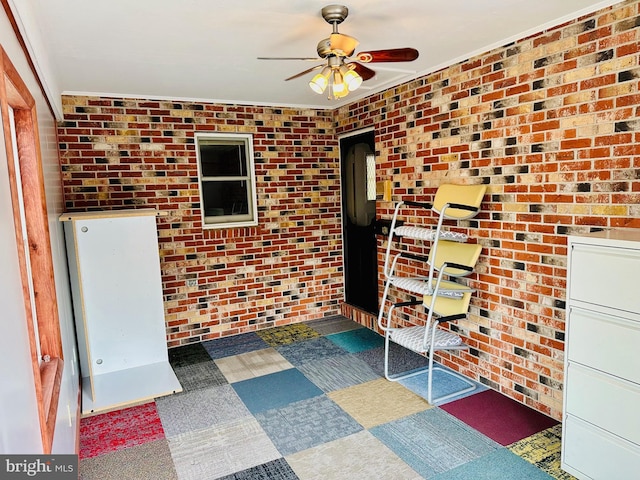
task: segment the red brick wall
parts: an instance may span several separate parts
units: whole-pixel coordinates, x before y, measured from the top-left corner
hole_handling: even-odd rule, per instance
[[[107,98],[63,97],[65,120],[59,126],[59,136],[66,205],[68,210],[155,207],[167,215],[159,218],[159,238],[169,346],[198,341],[338,313],[343,291],[339,166],[337,145],[330,112]],[[193,137],[196,130],[253,133],[258,197],[259,227],[227,230],[203,230],[200,216],[196,158]]]
[[[459,227],[485,246],[477,271],[469,280],[477,289],[469,318],[457,327],[471,346],[470,352],[443,356],[442,361],[534,408],[559,418],[562,406],[566,257],[566,235],[607,227],[640,227],[639,66],[639,2],[635,0],[585,17],[477,57],[331,112],[150,101],[67,97],[60,137],[66,200],[69,210],[154,205],[170,214],[159,221],[170,346],[336,312],[343,295],[337,134],[375,126],[378,180],[393,180],[394,197],[428,201],[442,182],[487,183],[488,191],[481,215]],[[196,130],[252,132],[256,140],[260,219],[259,228],[215,233],[200,230],[193,135]],[[390,217],[392,204],[379,203],[378,216]],[[402,321],[421,322],[422,315],[407,310]],[[424,216],[412,220],[429,222]]]
[[[485,247],[472,284],[478,289],[468,320],[458,326],[472,349],[466,353],[442,356],[445,363],[498,390],[557,418],[561,415],[565,313],[566,236],[609,227],[640,228],[640,95],[638,91],[640,39],[639,1],[632,1],[594,14],[474,58],[338,110],[337,134],[375,125],[378,180],[393,180],[395,199],[429,200],[440,183],[485,183],[488,187],[482,214],[460,226]],[[400,321],[419,323],[424,316],[406,308]],[[379,203],[378,215],[390,219],[392,204]],[[430,218],[408,218],[413,221],[430,223]],[[380,263],[384,249],[379,248]]]

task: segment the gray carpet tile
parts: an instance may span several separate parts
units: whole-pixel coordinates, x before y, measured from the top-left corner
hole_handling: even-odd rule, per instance
[[[372,428],[371,432],[416,471],[426,478],[430,478],[437,474],[442,473],[490,453],[501,446],[438,407],[437,407]]]
[[[257,420],[283,456],[290,454],[361,431],[363,427],[325,395],[312,398],[293,403],[283,408],[269,410],[255,414]]]
[[[268,348],[268,344],[254,332],[246,333],[203,342],[202,346],[214,360],[234,355],[246,353],[257,350]]]
[[[169,445],[176,469],[180,480],[213,480],[263,464],[282,457],[254,417],[245,417],[228,422],[224,424],[208,428],[186,432],[169,439]]]
[[[306,363],[298,367],[303,374],[326,393],[377,379],[380,376],[374,372],[366,362],[354,355],[348,354],[346,355],[341,355]]]
[[[178,367],[195,364],[203,362],[208,362],[212,360],[211,358],[201,343],[196,343],[168,349],[168,354],[169,360],[172,367]]]
[[[276,350],[294,366],[299,366],[307,363],[314,362],[324,359],[347,354],[347,352],[326,338],[323,337],[313,338],[314,339],[305,340],[277,347]]]
[[[352,320],[340,315],[319,319],[306,322],[305,323],[321,335],[327,335],[362,328],[362,325]]]
[[[195,390],[221,385],[228,383],[225,377],[213,360],[210,361],[174,367],[174,371],[179,381],[183,388],[183,394]]]
[[[411,351],[392,342],[391,341],[389,354],[390,362],[390,371],[391,375],[425,367],[428,365],[428,358]],[[354,353],[360,358],[366,362],[379,375],[384,376],[384,347],[381,347]]]
[[[156,399],[157,408],[167,439],[186,432],[202,429],[250,416],[249,411],[229,384],[196,390],[179,395],[172,395]]]
[[[226,476],[220,478],[219,480],[299,480],[299,478],[291,468],[285,459],[280,458],[270,462],[254,467]]]
[[[79,480],[145,480],[149,479],[160,480],[177,480],[178,476],[176,472],[170,450],[166,438],[97,456],[81,460],[79,464]]]

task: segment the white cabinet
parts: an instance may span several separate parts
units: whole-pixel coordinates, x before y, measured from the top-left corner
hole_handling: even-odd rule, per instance
[[[568,243],[567,313],[562,454],[562,468],[580,479],[626,480],[636,477],[640,471],[640,347],[640,231],[626,230],[610,230],[582,236],[570,236]]]
[[[168,361],[159,257],[156,227],[156,211],[152,209],[72,213],[63,214],[60,219],[64,222],[82,380],[82,414],[92,413],[136,403],[183,390]]]

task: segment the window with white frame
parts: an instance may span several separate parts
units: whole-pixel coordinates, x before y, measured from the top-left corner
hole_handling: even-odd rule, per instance
[[[252,134],[200,133],[195,135],[198,166],[202,219],[204,228],[227,228],[257,225],[257,206],[252,139]]]

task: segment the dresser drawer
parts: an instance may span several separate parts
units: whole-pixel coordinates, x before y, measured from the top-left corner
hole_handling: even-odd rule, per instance
[[[636,321],[638,316],[629,314],[629,318],[619,317],[606,309],[598,308],[587,310],[577,307],[571,307],[568,314],[567,355],[568,360],[580,363],[611,374],[640,384],[640,321]]]
[[[569,362],[565,384],[566,392],[566,400],[565,409],[569,413],[614,434],[625,438],[634,443],[640,445],[640,416],[639,411],[640,385],[625,381],[616,378],[571,362]]]
[[[640,295],[637,288],[640,283],[640,250],[616,247],[602,247],[575,243],[570,253],[571,257],[569,266],[570,278],[570,299],[607,306],[622,310],[634,312],[640,311]]]
[[[640,447],[630,443],[570,415],[565,418],[563,433],[562,462],[561,467],[580,479],[607,480],[629,480],[637,477],[640,467]]]

